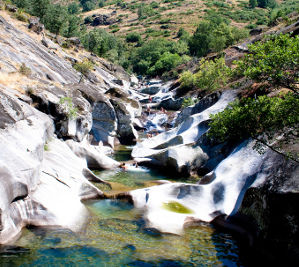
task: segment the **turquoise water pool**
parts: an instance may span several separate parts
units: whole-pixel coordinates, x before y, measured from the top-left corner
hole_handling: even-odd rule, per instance
[[[0,266],[145,266],[242,266],[239,256],[239,249],[236,242],[231,235],[217,231],[207,224],[186,229],[184,235],[180,236],[160,233],[152,229],[147,229],[142,218],[142,214],[129,203],[117,200],[107,199],[108,200],[91,201],[85,202],[91,214],[84,228],[78,234],[65,229],[45,229],[41,228],[31,229],[24,229],[22,236],[13,246],[0,248]],[[124,171],[120,170],[99,172],[99,176],[111,182],[113,188],[110,193],[122,192],[127,190],[153,185],[155,180],[165,179],[165,177],[144,169],[140,171]],[[123,157],[127,157],[124,152]]]

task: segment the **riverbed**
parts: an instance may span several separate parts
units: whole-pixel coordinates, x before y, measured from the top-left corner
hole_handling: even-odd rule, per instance
[[[74,233],[66,229],[54,228],[27,228],[23,230],[22,236],[16,243],[11,246],[0,248],[0,266],[243,266],[239,256],[239,247],[233,237],[229,234],[217,231],[209,223],[185,229],[184,235],[161,234],[153,229],[146,228],[140,212],[127,202],[113,199],[86,201],[86,205],[90,212],[87,224],[80,232]],[[108,194],[112,194],[149,186],[157,184],[157,180],[163,180],[172,178],[161,175],[154,171],[141,167],[130,166],[127,170],[104,171],[96,173],[102,178],[112,183],[112,190],[101,186],[99,187]],[[114,158],[121,161],[128,161],[130,157],[130,150],[124,147],[120,147]]]

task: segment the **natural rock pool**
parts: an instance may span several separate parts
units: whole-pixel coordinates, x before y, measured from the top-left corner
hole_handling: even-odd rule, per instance
[[[182,236],[158,233],[153,229],[146,229],[140,212],[129,203],[118,200],[109,199],[105,200],[89,201],[86,204],[90,212],[90,216],[86,225],[79,233],[74,233],[67,230],[55,228],[47,229],[40,228],[32,229],[24,229],[22,236],[14,245],[0,248],[0,266],[6,266],[243,266],[239,256],[239,249],[237,244],[230,234],[217,231],[211,226],[205,223],[200,226],[187,228]],[[120,170],[110,171],[99,172],[100,177],[112,183],[112,194],[132,189],[145,187],[155,184],[155,180],[166,179],[152,171],[143,170],[129,170],[125,171]],[[119,160],[129,160],[128,151],[122,149],[114,156]]]

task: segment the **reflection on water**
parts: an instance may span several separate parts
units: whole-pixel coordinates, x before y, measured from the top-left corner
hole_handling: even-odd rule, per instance
[[[129,203],[116,200],[87,201],[87,206],[90,211],[90,218],[84,229],[77,234],[64,229],[25,229],[22,236],[13,247],[0,248],[0,266],[238,266],[242,265],[238,256],[238,247],[230,235],[217,232],[208,225],[203,225],[186,229],[185,234],[181,236],[160,233],[152,229],[146,228],[140,212]],[[101,177],[112,182],[113,193],[154,184],[153,180],[165,178],[152,172],[123,171],[117,170],[112,172],[107,171],[99,173]]]

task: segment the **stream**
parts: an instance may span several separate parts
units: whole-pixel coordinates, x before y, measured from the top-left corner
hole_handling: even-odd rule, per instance
[[[86,205],[90,212],[90,216],[86,225],[79,233],[74,233],[68,230],[59,228],[25,228],[20,239],[12,246],[0,247],[0,266],[147,266],[243,266],[239,256],[239,247],[233,237],[229,234],[218,231],[208,224],[187,228],[182,236],[167,234],[162,234],[154,230],[146,228],[140,212],[127,202],[110,199],[105,200],[87,201]],[[96,173],[102,178],[112,183],[112,191],[100,186],[98,187],[107,193],[117,193],[139,188],[147,187],[156,184],[156,180],[171,179],[155,172],[142,167],[130,168],[126,171],[122,170],[104,171]],[[120,162],[130,160],[130,150],[122,145],[113,157]]]

